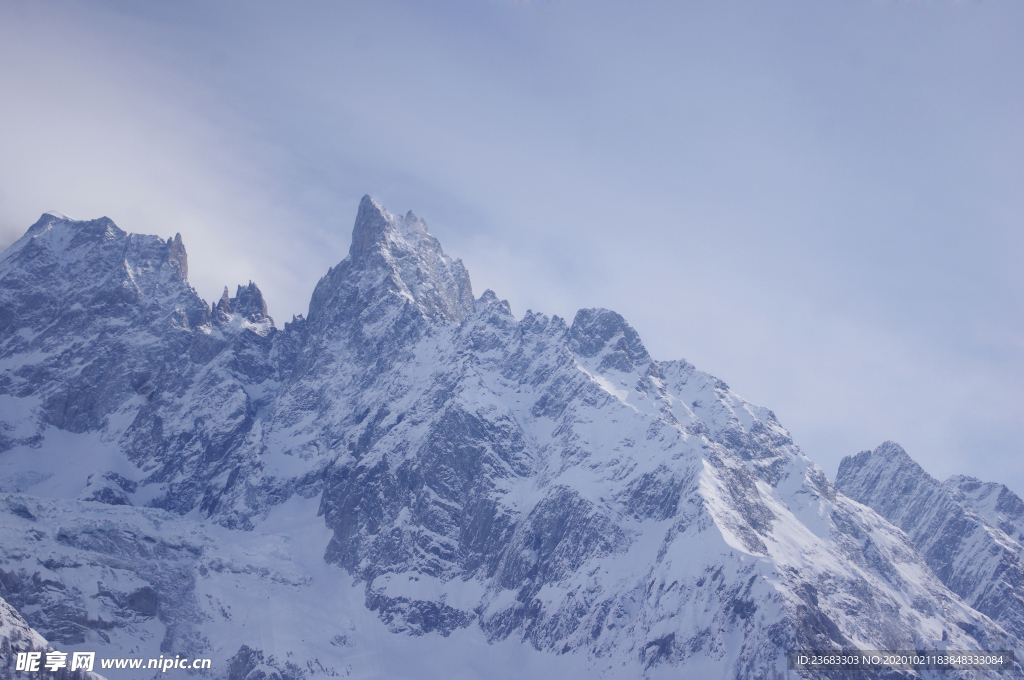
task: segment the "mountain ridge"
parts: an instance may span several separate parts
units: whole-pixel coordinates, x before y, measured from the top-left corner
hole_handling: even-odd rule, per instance
[[[19,548],[4,549],[0,594],[22,603],[36,598],[34,577],[64,585],[31,615],[47,631],[71,611],[96,611],[61,635],[127,645],[135,629],[162,653],[216,654],[218,659],[284,658],[286,650],[309,662],[303,671],[275,665],[281,677],[311,675],[329,653],[333,666],[371,677],[373,671],[352,647],[332,640],[362,637],[341,628],[358,619],[398,653],[424,635],[444,646],[477,635],[496,648],[514,641],[602,677],[674,677],[681,670],[724,677],[786,677],[785,649],[1003,647],[1018,644],[1003,629],[965,604],[933,575],[905,535],[872,511],[840,494],[768,409],[747,403],[721,381],[682,361],[654,361],[626,319],[608,309],[579,310],[572,322],[529,311],[520,319],[491,290],[476,299],[462,261],[452,260],[413,212],[398,217],[364,196],[347,257],[317,282],[306,317],[275,327],[254,283],[207,305],[186,282],[187,260],[180,238],[134,237],[102,221],[73,223],[50,216],[47,229],[25,235],[0,262],[0,442],[0,489],[32,501],[48,523],[36,548],[12,538],[30,530],[31,521],[12,513],[3,532]],[[319,625],[300,640],[286,625],[297,613],[275,604],[281,623],[249,639],[234,627],[254,605],[229,586],[307,602],[345,590],[362,593],[336,613],[304,612]],[[148,587],[167,605],[147,614],[125,611],[125,596],[103,596],[96,583],[121,583],[119,592]],[[253,547],[254,534],[279,523],[316,537],[318,556],[288,543],[289,534],[267,533],[273,556]],[[55,265],[68,246],[93,248],[99,257]],[[61,533],[60,517],[83,515],[76,533]],[[42,565],[31,561],[32,550],[51,555]],[[240,647],[218,648],[217,634]],[[181,578],[166,580],[159,564]],[[95,621],[115,621],[106,633]]]
[[[1024,634],[1024,502],[1003,485],[983,483],[971,477],[956,475],[941,483],[934,479],[897,444],[887,441],[875,449],[843,458],[835,485],[850,497],[871,507],[906,532],[935,574],[948,586],[976,609],[990,616],[1019,638]]]

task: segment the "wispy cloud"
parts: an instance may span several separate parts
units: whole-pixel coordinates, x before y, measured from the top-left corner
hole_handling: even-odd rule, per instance
[[[969,472],[1024,484],[1021,388],[1024,384],[1022,181],[1024,177],[1024,47],[1024,8],[1010,3],[773,3],[453,2],[438,6],[382,0],[374,3],[291,4],[226,2],[41,4],[15,1],[0,6],[0,145],[0,241],[10,242],[48,208],[87,218],[107,213],[125,229],[185,237],[194,285],[210,299],[225,285],[257,281],[279,321],[305,310],[315,279],[344,255],[358,197],[372,192],[397,212],[411,208],[426,218],[449,252],[466,260],[478,293],[491,286],[521,314],[528,308],[571,317],[579,306],[614,307],[638,327],[656,357],[684,357],[719,375],[747,397],[772,407],[812,456],[833,472],[841,456],[895,438],[937,475]]]

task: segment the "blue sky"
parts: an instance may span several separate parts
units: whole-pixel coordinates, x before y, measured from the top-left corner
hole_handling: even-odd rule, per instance
[[[491,287],[521,315],[527,308],[571,318],[579,307],[600,306],[618,310],[638,329],[655,358],[685,358],[728,382],[742,396],[773,409],[801,446],[833,476],[841,457],[895,439],[936,477],[967,473],[1024,489],[1024,85],[1024,4],[1008,2],[648,2],[455,0],[450,2],[0,2],[0,247],[11,243],[44,211],[55,209],[81,219],[109,215],[125,230],[169,236],[181,231],[189,253],[191,282],[207,300],[252,279],[260,286],[279,325],[306,308],[314,283],[345,255],[358,199],[370,192],[397,213],[411,209],[426,219],[450,255],[464,259],[478,295]]]

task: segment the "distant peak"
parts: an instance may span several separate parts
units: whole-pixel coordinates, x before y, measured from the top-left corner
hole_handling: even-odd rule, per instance
[[[486,289],[482,295],[474,304],[474,309],[479,312],[491,308],[497,307],[505,313],[511,315],[511,308],[507,300],[500,300],[497,296],[491,289]]]
[[[881,455],[893,457],[909,457],[905,450],[896,442],[889,440],[887,440],[877,447],[874,452],[877,455]]]
[[[225,316],[231,314],[231,308],[229,290],[225,285],[222,295],[217,303],[213,307],[214,313],[219,313]]]
[[[48,247],[60,250],[71,247],[74,242],[79,244],[95,240],[119,239],[128,236],[125,232],[119,229],[109,217],[102,217],[91,220],[74,220],[56,211],[51,211],[44,214],[30,227],[23,237],[13,244],[9,250],[16,251],[26,244],[39,237],[47,241]]]
[[[211,307],[215,323],[227,323],[233,315],[241,317],[252,323],[273,322],[272,318],[268,316],[268,308],[259,288],[250,280],[247,286],[238,285],[235,297],[230,297],[229,289],[226,285],[219,301]]]
[[[579,354],[585,357],[594,357],[608,350],[621,355],[616,366],[621,370],[630,370],[634,367],[649,363],[651,359],[638,334],[622,316],[610,310],[599,309],[582,309],[578,311],[570,329],[570,347]]]
[[[429,318],[439,317],[451,321],[460,321],[475,308],[468,274],[460,260],[453,260],[446,255],[437,239],[429,233],[425,221],[410,210],[404,216],[391,213],[372,197],[365,195],[361,200],[356,216],[348,258],[335,267],[318,283],[310,303],[309,319],[311,324],[319,324],[323,313],[340,290],[348,285],[354,285],[365,294],[364,303],[375,305],[383,299],[397,298],[402,304],[413,303]]]
[[[375,199],[365,194],[360,203],[353,231],[350,255],[355,260],[376,245],[387,240],[389,236],[415,244],[430,234],[426,222],[414,214],[410,209],[403,218],[391,213]]]
[[[352,241],[350,248],[350,255],[354,260],[370,249],[376,243],[383,238],[394,219],[392,215],[381,205],[369,195],[364,195],[359,206],[353,230]]]
[[[250,280],[247,286],[238,286],[235,298],[230,299],[231,306],[234,313],[241,314],[250,321],[256,323],[266,320],[273,321],[268,315],[268,308],[260,290],[255,283]]]
[[[175,237],[167,239],[167,261],[176,271],[179,280],[186,280],[188,272],[187,256],[180,233],[176,233]]]

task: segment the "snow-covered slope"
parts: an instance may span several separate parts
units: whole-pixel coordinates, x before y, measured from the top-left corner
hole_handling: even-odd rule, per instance
[[[45,680],[59,678],[63,680],[105,680],[102,675],[79,668],[70,672],[65,660],[65,666],[54,671],[45,667],[45,654],[55,650],[37,631],[33,630],[16,609],[0,597],[0,680],[12,680],[16,678],[33,677]],[[30,673],[18,671],[17,656],[19,652],[35,652],[40,654],[40,669]]]
[[[787,649],[856,647],[869,649],[1004,648],[1018,643],[936,579],[903,532],[836,490],[768,410],[743,401],[724,383],[683,361],[656,362],[622,316],[602,309],[581,310],[572,322],[529,311],[519,319],[492,291],[474,299],[466,268],[449,258],[416,215],[394,216],[367,196],[360,205],[349,255],[318,282],[308,314],[277,330],[253,284],[209,307],[187,286],[181,241],[126,235],[106,220],[86,223],[46,216],[0,258],[0,486],[11,493],[3,534],[2,592],[40,630],[65,642],[214,657],[221,675],[401,677],[785,677]]]
[[[208,493],[208,479],[238,466],[239,448],[290,367],[295,333],[275,330],[258,289],[252,283],[209,308],[187,283],[187,258],[180,236],[167,240],[124,233],[107,218],[81,223],[47,213],[0,257],[0,452],[0,490],[15,491],[31,487],[34,494],[166,507],[181,512],[217,503]],[[223,523],[236,520],[222,512]]]
[[[989,525],[997,527],[1017,543],[1024,544],[1024,501],[1004,485],[990,482],[986,483],[972,477],[956,474],[945,481],[944,486],[957,491],[957,497],[963,506],[973,511],[983,518]]]
[[[874,509],[906,532],[934,572],[947,586],[975,608],[991,617],[1020,639],[1024,636],[1024,502],[1003,485],[984,483],[971,477],[953,476],[943,484],[931,477],[896,443],[886,442],[873,451],[866,451],[843,459],[835,483],[842,492]]]
[[[0,597],[0,677],[3,677],[4,669],[10,670],[12,651],[23,649],[46,649],[48,645],[47,641],[37,632],[31,628],[28,624],[14,608]]]

